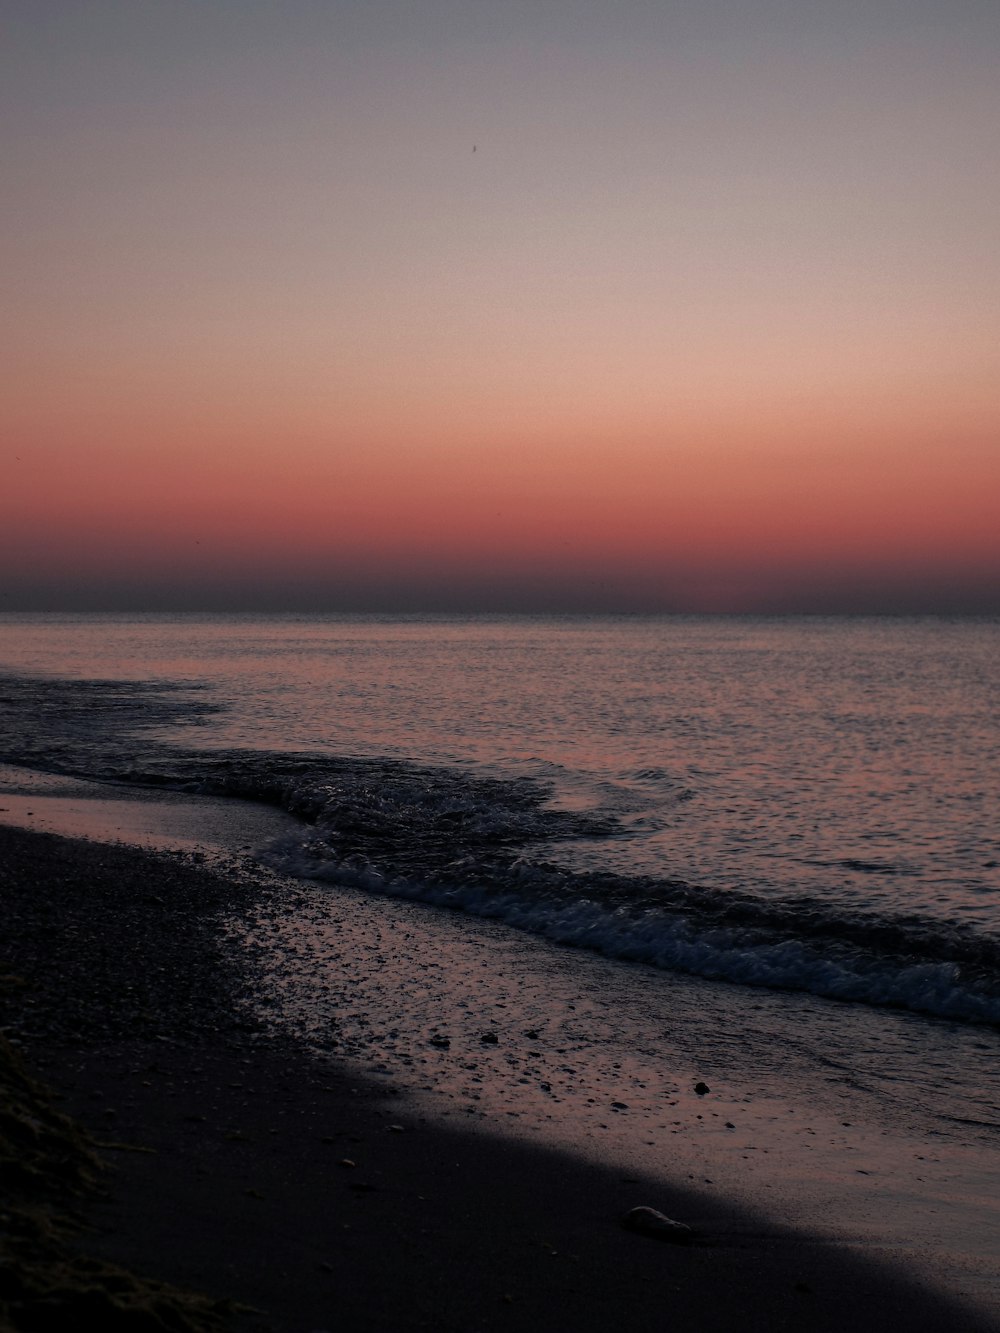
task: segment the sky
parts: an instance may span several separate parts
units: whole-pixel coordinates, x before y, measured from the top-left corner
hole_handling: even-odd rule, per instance
[[[5,187],[0,232],[5,314],[0,345],[0,609],[1000,613],[1000,8],[993,0],[251,0],[6,0],[0,12],[0,139]]]

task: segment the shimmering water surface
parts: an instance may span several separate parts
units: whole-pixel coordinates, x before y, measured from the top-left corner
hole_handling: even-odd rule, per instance
[[[0,618],[0,668],[8,674],[3,758],[98,776],[206,783],[210,780],[239,795],[260,795],[269,775],[282,789],[263,792],[309,818],[310,838],[283,852],[287,864],[330,879],[461,906],[566,941],[683,970],[974,1019],[1000,1020],[1000,784],[998,702],[1000,623],[995,620],[325,617],[9,616]],[[95,681],[170,683],[168,693],[92,686]],[[450,829],[465,861],[459,869],[446,851]],[[495,849],[515,842],[517,854],[500,863]]]

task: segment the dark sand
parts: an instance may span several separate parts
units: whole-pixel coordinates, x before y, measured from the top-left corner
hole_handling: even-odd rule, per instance
[[[635,1175],[494,1133],[455,1129],[419,1113],[382,1081],[346,1072],[256,1028],[243,1001],[253,984],[246,958],[220,934],[219,922],[282,886],[256,880],[234,861],[227,874],[199,866],[192,859],[0,828],[0,960],[28,984],[2,988],[2,1024],[30,1064],[62,1098],[59,1104],[102,1144],[108,1168],[85,1210],[90,1228],[72,1242],[81,1253],[124,1264],[141,1273],[255,1307],[225,1319],[233,1329],[318,1330],[742,1330],[866,1330],[892,1323],[908,1330],[985,1330],[997,1326],[920,1283],[920,1275],[742,1210],[729,1199]],[[621,1229],[621,1215],[636,1204],[650,1204],[695,1229],[692,1246],[666,1245]],[[14,1326],[75,1329],[78,1318],[20,1308],[13,1309]],[[170,1327],[137,1319],[123,1327]]]

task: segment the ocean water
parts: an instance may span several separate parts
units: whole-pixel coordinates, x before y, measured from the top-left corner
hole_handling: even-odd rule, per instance
[[[687,974],[934,1016],[967,1024],[1000,1025],[1000,622],[993,620],[886,619],[114,616],[0,616],[0,759],[47,771],[273,802],[300,818],[299,830],[265,852],[274,866],[318,881],[465,910],[568,945]]]

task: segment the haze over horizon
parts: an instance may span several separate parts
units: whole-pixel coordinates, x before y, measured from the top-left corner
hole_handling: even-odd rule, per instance
[[[1000,613],[1000,149],[1000,9],[982,0],[844,1],[526,1],[94,0],[72,5],[8,0],[0,29],[0,83],[7,202],[0,243],[7,295],[0,402],[0,609]]]

